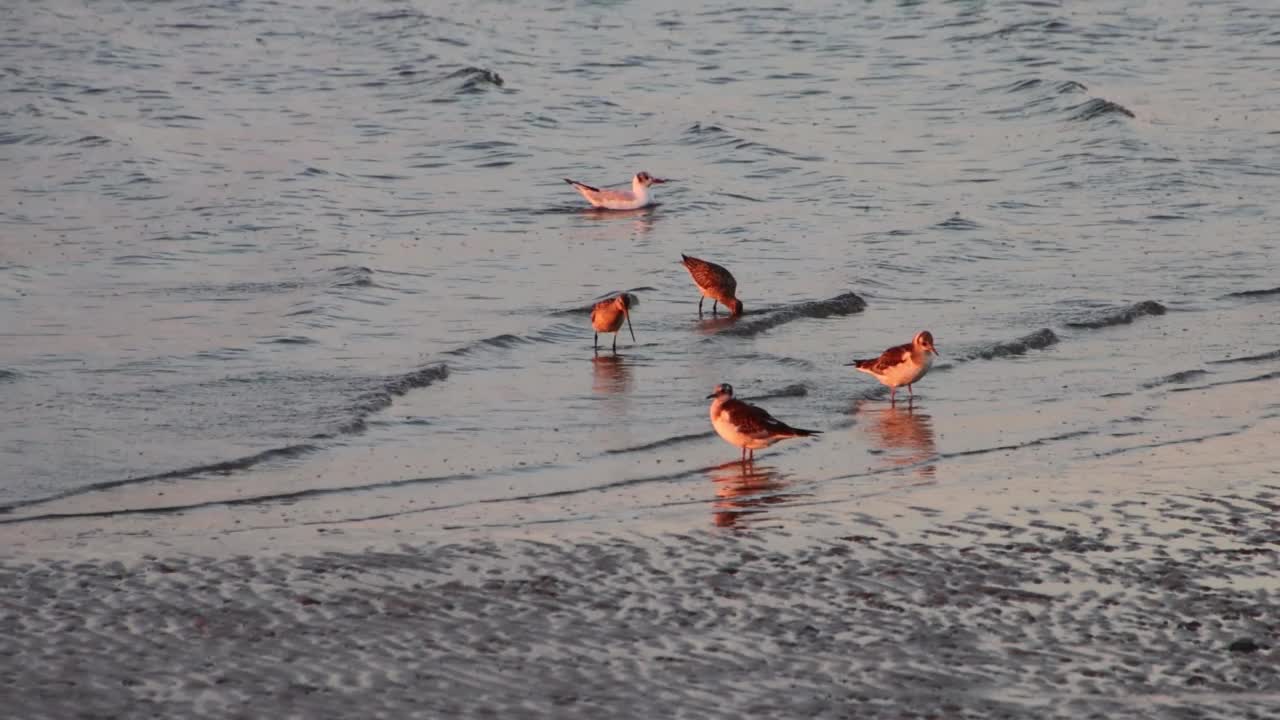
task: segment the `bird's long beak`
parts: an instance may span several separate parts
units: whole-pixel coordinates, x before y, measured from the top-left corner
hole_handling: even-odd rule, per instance
[[[633,339],[633,343],[637,342],[636,341],[633,328],[632,327],[629,316],[629,312],[624,311],[624,315],[627,322],[628,328]]]
[[[940,356],[940,354],[936,347],[931,347],[930,349],[935,356]]]
[[[858,363],[856,361],[852,362],[843,364],[843,366],[852,367],[856,367]]]
[[[707,394],[706,399],[711,399],[717,397],[717,393],[712,393],[708,395]]]
[[[671,179],[651,178],[651,184],[663,184],[671,181]]]

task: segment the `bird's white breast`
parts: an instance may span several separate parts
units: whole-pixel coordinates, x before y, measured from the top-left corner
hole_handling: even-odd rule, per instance
[[[732,422],[727,412],[721,412],[721,403],[717,402],[711,406],[710,416],[713,427],[719,436],[731,444],[740,448],[755,449],[765,448],[777,442],[780,438],[750,436],[740,431],[736,425]]]

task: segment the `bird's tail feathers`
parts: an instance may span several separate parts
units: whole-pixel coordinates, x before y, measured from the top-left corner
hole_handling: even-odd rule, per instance
[[[580,188],[588,190],[592,192],[599,192],[599,189],[581,182],[573,180],[568,178],[564,178],[564,181],[572,185],[577,188]]]

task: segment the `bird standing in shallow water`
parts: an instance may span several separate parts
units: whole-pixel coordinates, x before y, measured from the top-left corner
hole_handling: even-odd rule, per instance
[[[742,462],[747,463],[750,451],[750,460],[754,460],[754,450],[768,447],[786,438],[814,436],[822,431],[794,428],[773,417],[764,409],[734,398],[732,386],[723,382],[706,398],[713,399],[710,408],[710,418],[714,429],[726,441],[742,449]]]
[[[909,394],[913,400],[912,384],[922,379],[931,368],[934,356],[940,355],[935,347],[932,334],[928,331],[921,331],[914,338],[912,342],[887,349],[878,358],[854,361],[848,365],[874,376],[890,389],[891,404],[895,403],[896,388],[903,385],[908,387]]]
[[[616,354],[616,336],[625,320],[634,342],[636,341],[629,317],[629,310],[640,302],[634,294],[628,293],[623,293],[597,302],[593,307],[591,315],[592,326],[595,331],[593,339],[593,349],[598,349],[598,333],[603,332],[614,333],[613,350]]]
[[[632,210],[645,207],[653,203],[649,190],[651,185],[667,183],[668,180],[656,178],[643,171],[633,177],[631,190],[603,190],[565,177],[564,181],[570,184],[594,207],[616,210]]]
[[[713,298],[713,315],[716,311],[717,304],[723,304],[730,309],[733,315],[741,315],[743,311],[743,303],[736,298],[736,280],[730,272],[720,265],[682,254],[682,261],[702,294],[699,303],[699,311],[701,315],[703,302],[707,296]]]

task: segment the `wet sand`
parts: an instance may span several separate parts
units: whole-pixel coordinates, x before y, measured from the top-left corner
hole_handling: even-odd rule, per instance
[[[829,505],[771,504],[768,487],[716,482],[710,523],[701,504],[696,522],[632,523],[624,530],[584,522],[560,527],[448,532],[376,523],[238,532],[192,513],[185,533],[89,529],[84,519],[9,525],[2,530],[12,552],[0,566],[0,690],[9,718],[251,717],[596,718],[848,717],[865,718],[1265,718],[1280,707],[1278,517],[1280,490],[1274,471],[1245,466],[1240,474],[1270,479],[1218,483],[1196,462],[1222,455],[1232,438],[1150,452],[1144,459],[1166,476],[1162,485],[1119,487],[1100,461],[1035,492],[931,489]],[[1176,482],[1167,477],[1179,463],[1187,475]]]

